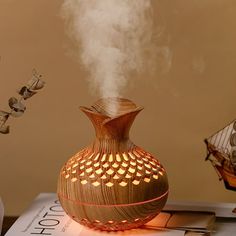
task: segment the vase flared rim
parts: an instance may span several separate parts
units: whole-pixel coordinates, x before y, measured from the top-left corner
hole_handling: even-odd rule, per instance
[[[123,116],[126,115],[138,112],[144,109],[142,108],[144,107],[139,107],[129,99],[117,97],[109,97],[107,98],[102,98],[98,100],[90,107],[80,106],[80,109],[85,112],[88,112],[92,114],[100,117],[104,119],[104,123],[109,122],[109,121]],[[117,111],[113,111],[115,110],[114,106],[117,106]]]

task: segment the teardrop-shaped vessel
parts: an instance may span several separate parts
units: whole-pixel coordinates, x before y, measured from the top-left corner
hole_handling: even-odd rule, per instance
[[[123,230],[135,228],[144,224],[152,219],[161,211],[165,204],[168,196],[168,182],[166,172],[160,162],[149,153],[132,143],[129,138],[129,131],[136,115],[143,109],[138,107],[128,99],[118,98],[108,98],[98,100],[91,108],[81,107],[81,110],[89,117],[93,124],[96,132],[96,137],[93,143],[76,154],[65,163],[60,172],[58,183],[58,195],[62,206],[66,213],[76,221],[91,228],[110,231]]]

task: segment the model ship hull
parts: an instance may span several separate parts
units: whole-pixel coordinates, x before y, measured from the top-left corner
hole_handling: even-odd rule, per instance
[[[226,188],[227,189],[236,191],[236,162],[235,158],[236,150],[236,121],[233,121],[228,125],[224,128],[204,141],[206,142],[208,153],[206,160],[210,160],[218,175],[220,180],[223,180]]]

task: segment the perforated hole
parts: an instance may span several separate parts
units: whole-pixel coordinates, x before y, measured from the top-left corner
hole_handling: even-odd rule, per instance
[[[116,160],[117,162],[121,162],[121,158],[119,154],[116,154]]]
[[[101,184],[97,181],[95,182],[93,182],[92,185],[94,185],[96,187],[100,185]]]
[[[115,163],[111,166],[115,168],[119,167],[120,166],[116,163]]]
[[[87,166],[92,164],[92,161],[88,161],[86,164]]]
[[[73,168],[75,168],[80,164],[76,163],[71,167]]]
[[[148,183],[149,181],[150,183],[150,178],[144,178],[144,181]]]
[[[112,175],[114,172],[114,170],[110,169],[107,171],[106,172],[107,174]]]
[[[113,162],[114,159],[112,154],[110,154],[109,157],[109,162]]]
[[[129,165],[127,163],[123,162],[122,165],[123,167],[127,167]]]
[[[129,167],[128,171],[131,173],[135,173],[135,169],[131,167]]]
[[[103,154],[101,161],[104,162],[106,159],[106,154]]]
[[[111,187],[114,185],[112,182],[108,182],[107,184],[106,182],[106,186]]]
[[[136,157],[130,152],[128,153],[131,158],[131,159],[136,160]]]
[[[118,171],[119,174],[124,174],[125,173],[125,169],[124,171],[121,167]]]
[[[131,178],[133,176],[127,173],[125,176],[125,178]]]
[[[89,173],[93,171],[92,167],[89,168],[85,170],[88,174]]]
[[[123,157],[125,161],[128,161],[129,159],[126,153],[123,153]]]
[[[113,178],[114,179],[119,179],[119,176],[115,174]]]
[[[93,172],[89,177],[90,178],[95,178],[95,176]]]
[[[82,180],[81,183],[83,185],[87,184],[87,180]]]
[[[95,171],[97,175],[98,174],[101,174],[103,172],[101,168]]]
[[[138,185],[140,182],[141,181],[135,180],[132,182],[134,185]]]
[[[158,175],[154,174],[153,177],[154,179],[158,179]]]
[[[142,181],[149,183],[150,181],[157,180],[163,175],[165,171],[158,161],[153,158],[150,154],[144,152],[138,148],[134,148],[131,152],[119,154],[120,153],[112,154],[113,153],[108,154],[104,153],[105,154],[97,154],[89,152],[86,149],[82,158],[77,155],[71,159],[63,169],[62,176],[67,179],[71,177],[71,182],[75,182],[79,177],[81,184],[87,184],[89,181],[95,187],[100,185],[103,183],[110,187],[117,184],[121,186],[127,186],[128,183],[133,183],[131,184],[138,185]],[[76,161],[80,158],[80,162]]]
[[[127,183],[123,181],[118,184],[123,187],[127,185]]]
[[[71,179],[71,182],[76,182],[77,180],[77,178],[75,177]]]

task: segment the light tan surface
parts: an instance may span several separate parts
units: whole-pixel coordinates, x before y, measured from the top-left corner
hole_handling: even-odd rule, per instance
[[[162,45],[168,44],[172,54],[172,64],[169,71],[162,70],[154,76],[145,75],[132,79],[123,96],[132,99],[136,104],[145,108],[137,118],[131,130],[131,139],[137,144],[154,154],[166,168],[169,179],[171,199],[235,202],[236,193],[225,190],[223,184],[217,180],[217,176],[210,164],[203,161],[206,153],[203,139],[221,128],[236,117],[235,103],[236,63],[236,33],[235,29],[236,15],[236,2],[232,0],[207,0],[203,1],[167,0],[155,1],[155,12],[164,28],[162,40]],[[55,0],[51,1],[45,0],[0,0],[0,109],[7,109],[7,99],[15,94],[15,90],[26,82],[30,77],[32,68],[35,68],[43,74],[47,84],[41,92],[27,102],[27,110],[23,117],[10,120],[11,130],[10,135],[0,135],[0,193],[5,204],[6,214],[19,214],[39,192],[56,192],[56,184],[59,171],[63,163],[80,149],[92,141],[94,133],[92,126],[85,116],[77,109],[81,105],[89,105],[98,98],[89,92],[85,70],[70,56],[73,48],[71,42],[65,33],[63,22],[59,15],[60,6],[63,1]]]

